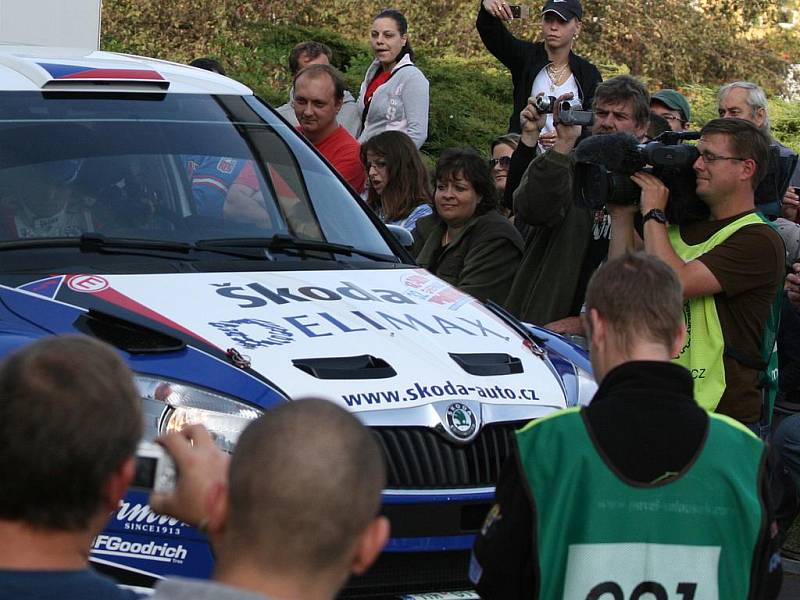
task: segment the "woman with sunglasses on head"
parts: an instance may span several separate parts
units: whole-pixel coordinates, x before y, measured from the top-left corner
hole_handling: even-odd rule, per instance
[[[398,130],[408,134],[418,149],[422,146],[428,136],[429,85],[421,70],[412,63],[414,55],[408,40],[408,24],[403,14],[397,10],[387,9],[380,12],[373,20],[370,33],[370,42],[375,59],[368,69],[360,89],[358,106],[362,113],[363,129],[358,141],[362,144],[379,133],[389,130]]]
[[[411,232],[415,229],[416,223],[419,218],[432,214],[427,171],[418,151],[409,136],[399,131],[386,131],[367,140],[361,147],[361,161],[365,165],[368,182],[368,204],[373,208],[384,223],[401,226]]]
[[[514,84],[513,92],[514,106],[509,123],[509,131],[519,133],[521,129],[520,114],[527,104],[529,98],[540,94],[557,97],[571,91],[587,110],[591,107],[596,86],[603,80],[596,66],[574,53],[572,49],[581,29],[582,9],[579,0],[548,0],[541,11],[541,29],[542,41],[534,43],[518,39],[501,22],[512,20],[512,12],[506,0],[483,0],[477,19],[476,26],[486,48],[510,70]],[[549,149],[556,140],[551,115],[538,141],[543,150]]]
[[[419,264],[438,277],[481,300],[492,300],[500,304],[504,303],[522,256],[523,242],[515,227],[497,211],[497,192],[486,160],[472,149],[450,149],[443,152],[436,165],[434,205],[435,213],[418,221],[414,233],[414,244],[411,251]]]

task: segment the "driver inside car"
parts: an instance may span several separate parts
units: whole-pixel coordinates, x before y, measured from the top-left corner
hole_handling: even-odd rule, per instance
[[[79,161],[67,160],[19,167],[6,170],[5,180],[10,186],[9,193],[3,201],[3,229],[5,238],[54,238],[79,236],[83,233],[96,231],[91,211],[94,201],[87,196],[77,193],[72,185],[79,168]]]

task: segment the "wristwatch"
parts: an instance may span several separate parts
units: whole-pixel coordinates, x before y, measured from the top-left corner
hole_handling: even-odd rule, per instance
[[[660,209],[654,208],[647,212],[643,217],[643,224],[652,219],[662,224],[667,225],[668,221],[667,217],[664,211]]]

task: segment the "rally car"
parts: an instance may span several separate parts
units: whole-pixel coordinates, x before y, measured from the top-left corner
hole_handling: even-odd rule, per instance
[[[197,421],[206,425],[221,448],[231,451],[242,429],[273,406],[307,396],[323,397],[348,409],[373,430],[385,454],[389,477],[382,510],[391,518],[393,538],[372,571],[348,584],[344,597],[467,589],[467,552],[486,512],[514,430],[527,421],[590,399],[595,387],[585,355],[556,335],[522,325],[498,306],[481,303],[417,267],[402,246],[309,144],[246,87],[222,76],[168,62],[90,50],[4,45],[0,55],[0,356],[42,336],[81,332],[118,347],[134,371],[144,407],[147,439]],[[183,523],[151,512],[145,494],[130,492],[93,544],[91,562],[128,585],[148,586],[164,575],[208,577],[214,560],[204,535]]]

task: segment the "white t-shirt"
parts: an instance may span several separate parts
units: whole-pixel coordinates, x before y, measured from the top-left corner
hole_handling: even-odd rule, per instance
[[[573,98],[580,98],[577,83],[573,74],[560,86],[554,87],[545,67],[540,70],[534,81],[531,92],[531,97],[536,97],[540,92],[547,96],[553,96],[557,98],[569,92],[573,92]],[[554,129],[552,114],[548,114],[545,126],[541,131],[543,133],[552,132]]]

